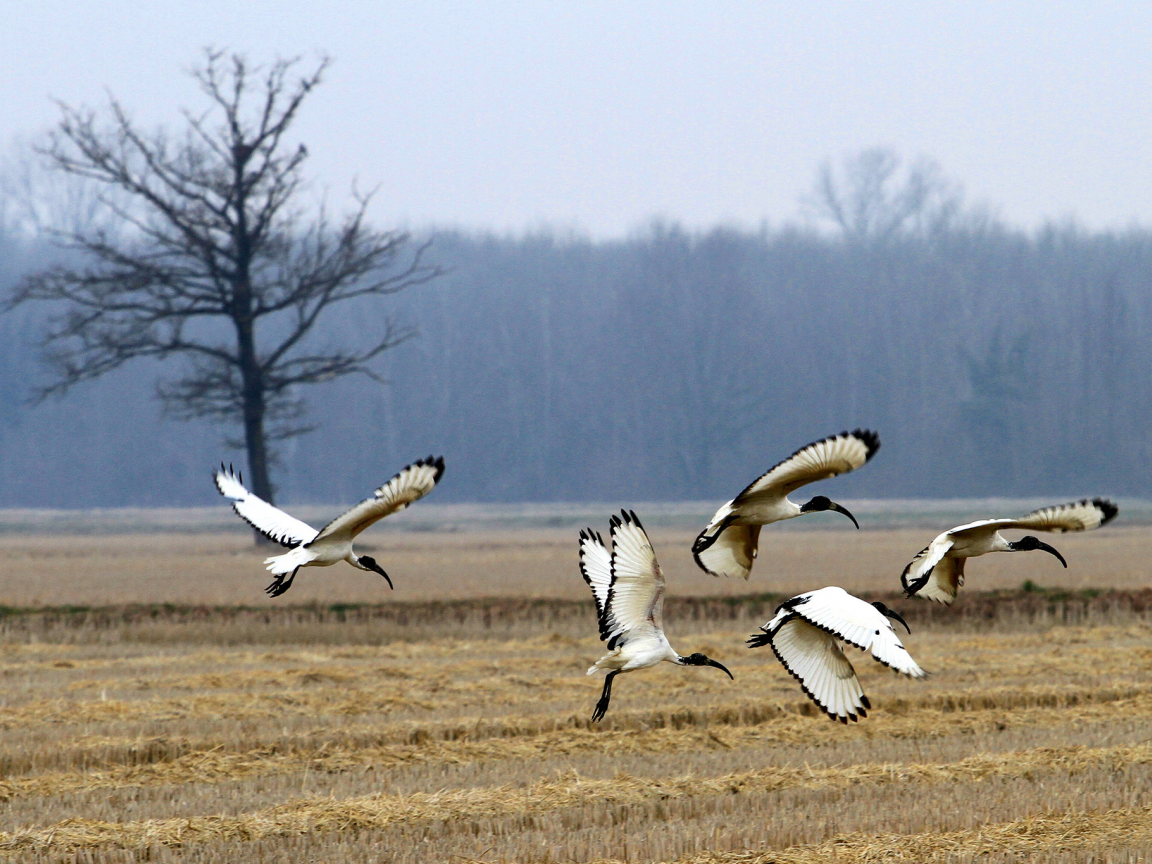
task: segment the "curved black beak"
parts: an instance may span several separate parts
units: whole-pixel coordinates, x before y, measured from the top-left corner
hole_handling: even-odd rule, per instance
[[[877,601],[872,604],[882,613],[882,614],[897,621],[903,625],[909,634],[911,633],[910,628],[900,614],[891,609],[881,602]]]
[[[722,664],[717,661],[708,658],[706,665],[708,665],[719,669],[725,672],[730,678],[730,679],[734,680],[734,677],[730,671]]]
[[[900,614],[892,610],[888,610],[886,614],[889,617],[901,623],[905,628],[909,635],[911,634],[910,628]]]
[[[860,527],[856,519],[848,509],[834,502],[829,505],[829,509],[841,513],[849,518],[854,524],[858,531]]]
[[[1036,548],[1045,551],[1053,555],[1061,562],[1066,570],[1068,566],[1066,561],[1059,551],[1047,544],[1039,541]]]

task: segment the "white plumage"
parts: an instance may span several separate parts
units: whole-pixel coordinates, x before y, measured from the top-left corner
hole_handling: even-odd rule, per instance
[[[902,574],[901,580],[907,596],[919,595],[944,604],[952,604],[964,582],[965,559],[995,552],[1010,552],[1042,550],[1056,556],[1066,568],[1067,562],[1056,549],[1032,536],[1013,542],[1007,540],[998,532],[1009,529],[1036,530],[1057,533],[1089,530],[1108,523],[1118,514],[1118,508],[1106,499],[1094,498],[1039,509],[1019,519],[987,519],[959,526],[939,535],[908,564]]]
[[[834,586],[798,595],[778,607],[775,616],[747,641],[750,647],[770,645],[783,666],[799,681],[805,693],[831,717],[845,723],[865,716],[871,705],[842,646],[844,642],[871,653],[875,660],[910,677],[923,678],[926,674],[911,657],[896,634],[889,617],[907,625],[901,617],[882,603],[868,603]]]
[[[799,516],[805,513],[832,510],[844,514],[860,527],[847,509],[823,496],[817,496],[802,506],[788,500],[787,495],[805,485],[855,470],[868,462],[881,446],[878,435],[870,430],[856,429],[814,442],[801,448],[754,481],[735,498],[722,506],[694,542],[692,552],[698,566],[712,575],[748,578],[758,550],[758,538],[762,525]]]
[[[406,508],[432,490],[444,472],[444,459],[430,456],[405,467],[369,497],[342,514],[318,531],[249,492],[243,485],[241,476],[229,466],[214,472],[214,480],[221,494],[233,502],[233,510],[251,526],[268,538],[289,548],[290,552],[267,558],[265,564],[276,579],[265,589],[270,596],[279,596],[289,589],[299,568],[310,566],[328,566],[343,560],[359,569],[377,572],[392,586],[390,578],[372,557],[355,555],[352,544],[357,535],[380,519]]]
[[[596,602],[601,640],[606,640],[609,651],[588,670],[588,676],[602,669],[608,670],[602,694],[593,712],[593,723],[603,718],[610,702],[612,682],[617,674],[651,667],[665,661],[684,666],[714,666],[733,676],[725,666],[699,653],[681,657],[670,645],[663,632],[662,617],[665,580],[650,542],[636,514],[630,511],[622,511],[620,516],[613,515],[610,520],[612,548],[610,553],[598,532],[588,529],[580,531],[579,550],[581,573],[591,589]]]

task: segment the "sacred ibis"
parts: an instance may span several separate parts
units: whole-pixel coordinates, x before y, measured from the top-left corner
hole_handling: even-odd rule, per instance
[[[241,475],[230,466],[214,472],[215,483],[221,494],[232,501],[234,511],[246,522],[266,537],[291,549],[286,553],[264,560],[275,579],[265,590],[270,596],[277,597],[288,591],[300,567],[331,565],[343,560],[359,569],[378,573],[393,587],[389,576],[372,557],[356,555],[352,545],[355,537],[378,520],[406,508],[432,490],[442,476],[445,467],[443,458],[430,456],[407,466],[367,498],[330,522],[319,531],[252,494],[243,486]]]
[[[869,603],[833,586],[798,595],[781,604],[772,619],[746,641],[749,647],[771,646],[777,658],[789,673],[799,681],[804,692],[831,718],[846,723],[865,716],[871,705],[860,684],[853,667],[842,649],[842,643],[850,644],[864,651],[870,651],[875,660],[910,677],[923,678],[926,674],[911,657],[900,641],[889,618],[897,620],[911,633],[903,617],[880,602]]]
[[[593,712],[592,721],[597,722],[605,716],[609,705],[613,680],[617,674],[653,667],[664,660],[682,666],[713,666],[734,678],[725,666],[701,653],[681,656],[670,645],[662,629],[662,614],[665,580],[648,537],[635,513],[629,510],[610,518],[612,550],[606,548],[599,533],[590,528],[580,531],[579,550],[580,566],[583,577],[592,590],[597,608],[601,641],[607,640],[608,652],[586,671],[589,676],[602,669],[610,670],[605,679],[602,695]]]
[[[959,526],[939,535],[908,564],[900,577],[907,596],[919,595],[947,605],[954,601],[959,587],[963,585],[965,559],[993,552],[1014,552],[1042,550],[1052,554],[1067,568],[1067,562],[1055,548],[1030,535],[1013,542],[1005,539],[999,532],[1008,529],[1036,530],[1060,533],[1093,529],[1111,521],[1119,513],[1116,504],[1101,498],[1094,498],[1038,509],[1019,519],[986,519]]]
[[[844,514],[859,528],[856,519],[847,509],[823,496],[817,496],[800,506],[787,498],[788,494],[805,485],[855,470],[870,460],[880,447],[879,435],[870,430],[856,429],[810,443],[779,463],[749,485],[735,499],[723,504],[694,542],[692,550],[696,563],[710,575],[748,578],[758,551],[758,537],[763,525],[811,513],[831,510]]]

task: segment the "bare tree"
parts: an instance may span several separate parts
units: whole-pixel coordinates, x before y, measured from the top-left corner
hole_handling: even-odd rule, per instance
[[[871,148],[844,159],[838,172],[828,159],[820,165],[811,202],[819,216],[835,223],[849,241],[863,243],[882,243],[902,234],[928,235],[945,230],[960,211],[962,193],[944,178],[938,164],[923,157],[901,172],[902,161],[896,153],[886,148]]]
[[[369,361],[414,334],[390,322],[364,343],[324,349],[309,347],[308,338],[327,309],[354,299],[392,294],[438,274],[421,260],[426,245],[409,251],[407,234],[372,230],[365,218],[370,196],[357,195],[352,213],[335,223],[322,208],[309,215],[299,202],[307,150],[284,140],[306,96],[320,83],[329,61],[322,58],[313,70],[296,78],[297,60],[279,60],[265,69],[250,66],[243,56],[208,50],[204,64],[192,73],[209,105],[202,115],[184,111],[185,127],[179,136],[142,132],[118,101],[110,99],[111,124],[100,126],[95,112],[61,105],[62,120],[40,151],[51,167],[100,189],[99,203],[120,222],[115,232],[96,227],[54,230],[55,237],[81,255],[24,279],[9,300],[10,308],[32,300],[53,301],[57,310],[50,319],[43,344],[55,378],[38,395],[56,395],[138,358],[186,358],[184,374],[157,386],[167,414],[184,419],[203,417],[242,424],[253,492],[271,502],[273,496],[268,467],[273,442],[310,430],[300,419],[305,407],[297,389],[357,372],[376,378]]]

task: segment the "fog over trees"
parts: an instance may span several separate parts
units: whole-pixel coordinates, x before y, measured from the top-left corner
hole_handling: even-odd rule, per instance
[[[346,379],[312,390],[313,433],[286,441],[273,474],[282,501],[354,501],[406,461],[443,451],[450,466],[440,501],[601,500],[611,502],[723,498],[798,445],[847,427],[873,426],[885,445],[868,470],[840,480],[841,496],[1148,495],[1152,398],[1152,232],[1090,234],[1067,226],[1033,234],[964,224],[932,232],[907,232],[865,243],[795,229],[691,232],[659,224],[624,240],[597,242],[541,234],[516,238],[441,233],[434,236],[429,261],[449,271],[439,280],[384,300],[354,301],[332,315],[315,338],[336,346],[351,333],[381,332],[388,320],[419,328],[419,336],[381,357],[377,370],[390,384]],[[35,348],[45,310],[23,307],[0,318],[0,506],[100,506],[213,503],[209,469],[221,459],[237,459],[218,425],[164,421],[153,395],[161,370],[145,360],[34,408],[24,400],[43,376]],[[8,283],[58,253],[34,241],[9,236],[0,248],[0,277]]]

